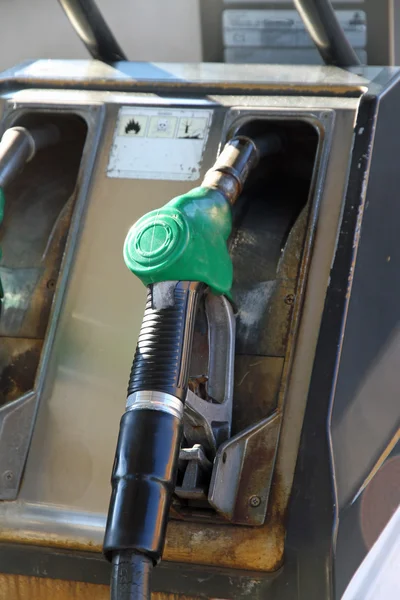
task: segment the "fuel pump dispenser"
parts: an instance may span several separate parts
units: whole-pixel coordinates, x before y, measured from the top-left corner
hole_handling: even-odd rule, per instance
[[[400,124],[400,70],[360,67],[344,38],[328,2],[295,2],[327,65],[323,67],[262,65],[129,63],[93,1],[61,1],[62,6],[95,60],[30,62],[0,75],[0,228],[2,300],[0,330],[0,590],[12,576],[34,577],[39,588],[44,578],[85,582],[92,597],[108,597],[110,579],[112,600],[177,598],[303,600],[341,598],[355,572],[377,551],[374,543],[398,506],[399,407],[396,392],[398,385],[398,247]],[[391,549],[389,537],[376,564],[383,564]],[[379,578],[384,569],[368,570]]]

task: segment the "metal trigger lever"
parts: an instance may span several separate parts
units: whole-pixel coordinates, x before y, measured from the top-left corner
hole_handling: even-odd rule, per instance
[[[208,343],[209,351],[208,364],[207,399],[202,398],[189,389],[187,393],[183,420],[185,447],[181,448],[179,458],[181,467],[184,471],[182,483],[175,490],[175,494],[180,498],[187,500],[206,500],[208,483],[210,479],[213,461],[219,446],[231,437],[232,410],[233,400],[235,344],[236,325],[234,313],[231,304],[227,298],[209,293],[204,301],[208,327]]]

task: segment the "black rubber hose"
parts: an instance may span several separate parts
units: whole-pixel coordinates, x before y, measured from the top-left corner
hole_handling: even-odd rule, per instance
[[[162,556],[171,501],[176,483],[179,452],[183,430],[182,420],[184,403],[188,385],[188,374],[193,338],[194,324],[199,296],[205,286],[197,282],[178,281],[149,285],[147,302],[129,382],[127,409],[122,417],[112,476],[112,491],[103,547],[105,557],[113,563],[112,586],[112,600],[136,600],[149,598],[149,576],[152,565],[158,564]]]
[[[151,596],[150,587],[150,576],[153,564],[149,558],[131,551],[122,551],[113,555],[112,565],[111,588],[111,600],[150,600]]]
[[[330,0],[294,0],[295,5],[302,19],[307,30],[314,42],[318,50],[326,65],[332,65],[342,67],[349,67],[359,65],[360,61],[357,55],[346,37],[333,9]]]
[[[59,0],[59,3],[63,9],[71,24],[93,58],[108,63],[127,60],[127,57],[119,45],[98,8],[94,0]]]

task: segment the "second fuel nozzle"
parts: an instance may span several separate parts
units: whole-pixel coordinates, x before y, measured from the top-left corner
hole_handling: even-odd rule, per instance
[[[3,135],[0,142],[0,226],[4,218],[5,200],[4,188],[15,179],[18,174],[29,161],[34,157],[37,151],[47,146],[57,143],[60,137],[58,128],[51,124],[31,129],[18,126],[12,127],[6,130]],[[1,312],[1,304],[4,294],[1,281],[0,279],[0,314]],[[1,248],[0,250],[0,260],[1,258]]]
[[[37,151],[48,146],[58,143],[60,137],[60,133],[57,127],[51,123],[40,127],[32,128],[17,126],[7,129],[2,136],[0,144],[0,188],[4,188],[7,184],[11,182],[28,161],[29,162],[34,157]]]

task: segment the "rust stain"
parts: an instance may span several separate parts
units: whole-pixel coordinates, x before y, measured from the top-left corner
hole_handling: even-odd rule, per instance
[[[258,360],[252,355],[241,355],[236,357],[235,364],[235,384],[232,433],[234,434],[268,417],[276,408],[281,382],[284,359],[277,357],[262,357]]]
[[[284,546],[285,528],[279,520],[280,516],[279,510],[275,508],[273,512],[268,514],[266,524],[261,527],[249,527],[218,524],[203,524],[171,520],[168,526],[166,543],[163,558],[170,561],[261,571],[275,571],[282,565]],[[71,539],[67,537],[51,535],[44,536],[35,532],[29,533],[4,529],[0,530],[0,541],[4,543],[14,543],[41,546],[79,551],[102,552],[102,545],[83,540]],[[279,494],[273,488],[272,497],[274,502]],[[279,483],[275,485],[279,488]]]
[[[272,477],[277,446],[277,442],[281,421],[281,414],[277,414],[269,421],[268,425],[250,438],[247,443],[247,447],[248,451],[243,464],[236,504],[235,508],[234,519],[240,523],[246,523],[250,525],[259,525],[260,519],[264,520],[264,514],[270,498],[270,489],[269,484]],[[249,508],[250,499],[256,495],[259,499],[259,504],[255,507]]]
[[[291,307],[285,359],[283,370],[281,387],[278,400],[278,408],[282,410],[289,380],[289,376],[293,360],[296,339],[299,327],[303,299],[311,253],[311,248],[313,236],[312,226],[310,223],[310,216],[312,197],[311,194],[291,233],[284,253],[285,259],[281,264],[282,272],[285,269],[286,255],[290,253],[296,256],[296,261],[289,265],[289,271],[292,276],[296,276],[297,280],[294,289],[294,302]]]
[[[0,574],[0,600],[109,600],[110,596],[110,589],[108,586],[89,583],[51,579],[40,577],[31,577],[16,575]],[[151,594],[152,600],[201,600],[196,597],[189,597],[185,595],[179,595],[159,592]]]
[[[26,166],[21,177],[9,186],[6,216],[0,233],[4,246],[4,262],[10,273],[11,285],[24,286],[20,273],[25,269],[33,269],[38,275],[32,289],[25,290],[26,304],[19,320],[5,319],[7,325],[2,328],[0,359],[0,405],[14,400],[34,387],[34,383],[51,314],[54,296],[63,258],[76,196],[74,191],[83,141],[78,138],[83,135],[80,121],[76,130],[71,130],[72,121],[64,122],[61,117],[59,123],[69,127],[68,135],[77,134],[77,139],[72,143],[60,144],[54,148],[44,150]],[[25,232],[27,207],[34,208],[31,227],[32,234],[26,239]],[[17,238],[21,227],[20,241],[16,252],[13,239]],[[34,119],[48,119],[37,115]],[[7,307],[3,314],[7,318]],[[16,124],[26,124],[17,120]]]
[[[63,549],[96,552],[102,553],[102,545],[93,543],[87,540],[71,539],[67,537],[58,536],[53,534],[49,534],[44,537],[43,534],[36,532],[31,532],[10,530],[3,527],[0,531],[0,541],[7,543],[17,543],[43,547],[44,546]]]
[[[1,338],[0,363],[0,406],[21,396],[33,388],[37,367],[39,362],[43,344],[42,340],[18,338]]]
[[[277,502],[277,506],[270,510],[265,524],[261,527],[251,527],[224,525],[200,525],[193,523],[182,523],[171,521],[168,527],[168,532],[164,555],[165,560],[178,561],[204,565],[272,572],[278,570],[282,564],[284,552],[285,529],[282,519],[279,479],[274,476],[271,499],[271,505]]]

